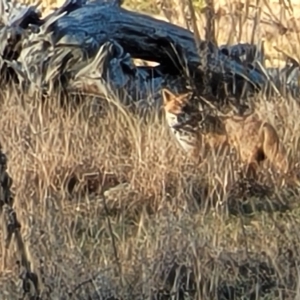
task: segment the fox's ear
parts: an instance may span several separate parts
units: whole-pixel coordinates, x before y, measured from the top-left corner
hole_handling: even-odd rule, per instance
[[[187,103],[189,100],[190,102],[190,100],[192,96],[192,92],[188,92],[183,94],[182,94],[177,98],[181,101],[179,102]]]
[[[170,102],[177,98],[177,96],[171,92],[171,91],[165,88],[163,90],[162,88],[162,93],[163,101],[165,105]]]

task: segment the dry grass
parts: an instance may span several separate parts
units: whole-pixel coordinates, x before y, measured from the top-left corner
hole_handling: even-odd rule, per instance
[[[85,98],[85,105],[75,110],[68,111],[59,107],[55,100],[42,105],[40,99],[29,99],[17,95],[11,91],[4,91],[1,96],[0,139],[4,151],[8,157],[8,171],[14,181],[15,209],[22,227],[21,232],[34,271],[38,273],[42,292],[41,299],[100,299],[107,289],[127,299],[151,299],[155,291],[163,289],[166,299],[171,299],[180,283],[179,277],[174,275],[175,270],[184,277],[187,268],[192,274],[186,288],[190,298],[179,293],[177,299],[299,299],[298,285],[299,277],[298,273],[300,242],[300,217],[299,192],[296,186],[281,185],[276,175],[265,167],[258,183],[240,179],[235,166],[237,161],[208,155],[203,164],[196,166],[185,157],[163,121],[145,123],[118,106],[112,104],[101,117],[91,114],[89,107],[91,100]],[[288,150],[290,160],[294,164],[299,161],[300,108],[295,102],[259,99],[257,113],[276,127]],[[0,264],[0,299],[20,299],[22,290],[15,261],[19,258],[11,247],[6,266]]]
[[[200,299],[200,290],[205,290],[204,285],[211,284],[210,292],[206,291],[203,299],[212,299],[211,293],[224,288],[224,280],[238,289],[243,282],[249,280],[248,275],[237,279],[236,266],[231,266],[234,272],[227,266],[228,252],[235,252],[234,261],[251,260],[254,265],[254,274],[259,260],[266,260],[264,252],[274,260],[266,264],[276,269],[277,278],[288,290],[294,288],[298,278],[296,270],[291,267],[292,281],[288,283],[283,264],[296,262],[299,245],[299,223],[298,190],[288,186],[278,189],[266,168],[260,182],[236,182],[238,174],[234,174],[230,161],[219,158],[206,156],[206,164],[195,166],[185,158],[183,153],[172,138],[164,122],[155,122],[146,124],[126,111],[113,105],[98,119],[89,113],[89,100],[79,109],[68,112],[54,103],[42,105],[38,98],[25,101],[9,91],[2,97],[1,131],[1,142],[9,160],[9,173],[14,180],[15,208],[22,226],[22,235],[35,270],[40,272],[43,294],[42,299],[62,299],[81,282],[97,274],[98,281],[101,276],[107,276],[118,293],[132,299],[144,293],[149,300],[151,287],[169,289],[159,279],[160,269],[164,270],[174,264],[172,259],[196,272],[204,272],[200,286],[192,287],[197,291],[194,299]],[[284,106],[290,117],[274,119],[282,108],[275,104],[271,107],[260,105],[259,113],[277,127],[288,148],[292,160],[296,162],[299,158],[298,132],[300,128],[298,107],[285,102]],[[1,266],[1,299],[17,299],[14,283],[17,275],[15,264],[17,257],[12,249],[6,267]],[[93,176],[99,181],[94,193],[83,193],[84,174],[98,172],[103,175]],[[82,179],[81,185],[69,195],[63,183],[76,174]],[[115,178],[104,183],[105,203],[101,191],[105,171]],[[93,289],[88,283],[75,290],[81,295]],[[291,262],[280,253],[288,250],[295,256]],[[219,209],[212,208],[219,201]],[[159,270],[155,267],[158,263],[162,265]],[[253,253],[247,256],[244,251]]]

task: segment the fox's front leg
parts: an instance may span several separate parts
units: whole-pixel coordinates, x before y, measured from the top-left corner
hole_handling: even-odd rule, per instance
[[[248,178],[257,179],[258,175],[259,165],[257,161],[255,160],[249,160],[245,168],[245,176]]]
[[[190,151],[189,156],[193,161],[196,165],[200,165],[203,161],[203,157],[204,157],[202,152],[201,149],[198,148],[198,149],[195,148]]]

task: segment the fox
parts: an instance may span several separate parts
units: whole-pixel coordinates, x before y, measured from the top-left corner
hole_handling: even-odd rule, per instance
[[[265,160],[268,160],[281,172],[285,174],[289,171],[289,165],[286,148],[280,139],[276,130],[273,125],[266,121],[260,119],[254,111],[244,115],[228,115],[222,114],[219,110],[219,115],[215,116],[211,115],[205,116],[196,106],[191,103],[191,93],[174,94],[169,89],[162,89],[163,103],[165,114],[165,118],[169,128],[181,146],[188,155],[198,161],[203,149],[208,146],[211,149],[218,149],[226,147],[233,147],[235,148],[242,163],[246,164],[248,171],[256,173],[258,169]],[[211,103],[206,103],[216,109]]]

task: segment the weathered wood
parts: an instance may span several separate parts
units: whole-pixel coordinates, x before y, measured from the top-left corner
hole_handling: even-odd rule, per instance
[[[166,31],[162,30],[158,27],[157,20],[135,13],[120,9],[117,3],[109,4],[101,0],[91,3],[87,3],[83,0],[68,0],[58,9],[44,19],[39,19],[32,8],[22,8],[19,15],[14,16],[13,20],[7,20],[7,26],[0,32],[3,39],[1,73],[7,82],[17,77],[19,83],[29,94],[36,93],[49,94],[73,90],[79,91],[77,86],[81,87],[82,92],[91,92],[101,97],[107,94],[99,78],[103,79],[110,84],[108,88],[116,92],[123,103],[129,104],[133,102],[138,103],[138,108],[144,111],[152,106],[159,107],[161,100],[160,89],[167,86],[174,90],[179,90],[188,83],[174,66],[178,52],[188,63],[181,70],[188,67],[190,72],[199,73],[197,84],[201,93],[201,79],[204,69],[197,69],[200,61],[198,54],[193,53],[195,60],[187,61],[186,57],[189,53],[183,53],[184,47],[175,43],[169,43],[170,37],[163,38]],[[209,62],[219,63],[219,72],[215,67],[212,72],[216,75],[215,82],[215,88],[224,79],[231,81],[236,72],[234,68],[223,72],[222,61],[214,54],[223,55],[234,66],[243,67],[237,60],[225,55],[217,49],[213,49]],[[136,68],[133,63],[132,57],[148,58],[139,55],[143,50],[162,65],[154,69],[146,69]],[[173,40],[187,39],[196,51],[192,33],[180,27],[166,23],[173,30],[167,34],[174,36]],[[114,45],[113,50],[108,56],[99,49],[109,41]],[[154,50],[146,51],[147,47],[154,48],[156,43],[158,56],[152,54]],[[95,62],[100,52],[103,59],[100,64]],[[78,72],[82,74],[81,69],[87,69],[85,76],[78,76]],[[122,12],[121,22],[117,18],[117,12]],[[135,16],[139,16],[140,25],[135,23]],[[213,68],[214,64],[205,64],[209,68]],[[171,44],[176,46],[176,54]],[[143,17],[147,22],[142,25]],[[79,18],[83,18],[84,22],[80,22]],[[93,13],[98,10],[98,15]],[[107,28],[110,28],[111,36]],[[147,38],[150,42],[147,46]],[[87,14],[89,13],[89,23]]]
[[[201,73],[201,68],[199,56],[197,53],[193,35],[190,31],[180,27],[142,14],[129,11],[118,6],[100,2],[77,3],[76,1],[70,1],[64,7],[65,15],[57,16],[61,11],[56,12],[53,16],[46,18],[38,34],[32,34],[29,40],[29,44],[40,42],[44,43],[46,34],[49,41],[49,47],[78,46],[85,50],[89,58],[95,56],[101,46],[109,40],[113,40],[120,44],[133,58],[138,58],[158,62],[169,72],[174,72],[174,65],[181,71],[187,67],[191,73]],[[208,67],[220,80],[229,79],[233,77],[242,77],[244,81],[248,81],[257,86],[262,86],[265,82],[264,76],[256,70],[244,66],[221,52],[218,48],[211,46],[211,51],[208,62]],[[32,64],[38,63],[32,55],[32,52],[41,50],[45,52],[45,47],[36,47],[36,49],[31,51]],[[28,42],[23,45],[24,48],[28,47]],[[28,49],[24,51],[28,53]]]
[[[120,44],[126,52],[130,53],[132,57],[158,62],[164,65],[173,65],[177,60],[177,66],[183,63],[178,61],[178,57],[185,59],[190,70],[197,70],[200,62],[195,45],[193,34],[189,31],[181,27],[138,13],[132,12],[116,6],[106,5],[98,5],[95,3],[87,3],[86,5],[57,20],[53,28],[53,40],[56,45],[71,44],[84,45],[88,51],[93,55],[95,50],[101,45],[109,39],[114,40]],[[226,74],[240,75],[254,84],[259,86],[265,83],[265,78],[258,72],[245,67],[229,58],[218,50],[217,48],[213,48],[209,60],[209,69],[214,73],[219,75]],[[87,38],[91,39],[90,43],[86,42]]]
[[[153,93],[157,95],[162,85],[171,86],[180,79],[180,72],[176,72],[174,65],[180,66],[178,56],[186,62],[185,66],[180,69],[188,68],[190,73],[198,73],[203,76],[199,58],[192,33],[178,26],[137,13],[129,11],[119,7],[119,1],[111,4],[101,0],[94,2],[87,2],[83,0],[68,0],[65,4],[52,14],[44,19],[37,20],[36,16],[29,21],[15,18],[15,26],[7,26],[4,31],[20,32],[17,41],[24,40],[12,59],[1,52],[3,58],[11,69],[16,69],[20,82],[26,81],[33,90],[37,88],[45,92],[50,92],[62,87],[89,89],[104,94],[98,78],[104,79],[114,89],[118,91],[125,90],[131,99],[136,101],[146,98],[150,86],[154,86]],[[234,77],[243,83],[249,81],[258,86],[263,86],[266,82],[265,77],[257,69],[249,67],[237,58],[255,47],[246,44],[231,48],[225,47],[217,48],[210,44],[207,68],[214,74],[215,86],[224,80],[233,85]],[[132,57],[159,62],[161,64],[154,71],[150,68],[136,68],[132,61]],[[114,46],[109,54],[101,54],[103,58],[101,62],[96,62],[101,49],[109,40]],[[31,32],[28,28],[30,22],[35,24],[35,31]],[[31,16],[29,7],[26,15],[23,11],[23,18]],[[86,69],[84,76],[81,70]]]

